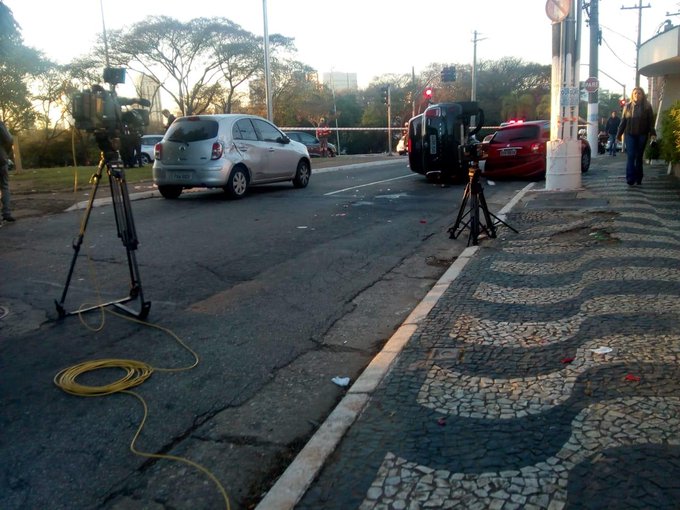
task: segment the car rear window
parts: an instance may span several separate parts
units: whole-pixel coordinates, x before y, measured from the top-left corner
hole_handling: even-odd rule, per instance
[[[491,142],[498,143],[516,142],[520,141],[531,140],[539,138],[540,127],[536,125],[527,125],[519,127],[514,127],[497,131]]]
[[[170,126],[166,135],[166,140],[173,142],[194,142],[216,138],[218,133],[218,121],[207,119],[197,119],[188,117],[178,119]]]

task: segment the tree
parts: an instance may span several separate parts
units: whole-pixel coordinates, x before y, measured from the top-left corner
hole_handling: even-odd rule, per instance
[[[240,100],[241,95],[237,93],[237,88],[253,77],[263,67],[261,46],[258,39],[251,33],[235,25],[230,38],[218,40],[215,45],[214,52],[217,59],[220,72],[220,88],[219,95],[214,95],[223,113],[231,113],[235,102]]]
[[[497,125],[505,119],[503,112],[503,104],[502,99],[507,96],[529,94],[533,97],[533,110],[527,118],[534,119],[539,105],[546,94],[550,95],[551,70],[550,66],[533,63],[526,63],[519,58],[511,57],[506,57],[496,61],[483,61],[478,64],[478,76],[477,99],[481,107],[485,112],[486,124]],[[511,102],[512,98],[506,101]]]
[[[32,76],[36,75],[48,65],[39,52],[24,45],[19,26],[15,19],[11,10],[0,0],[0,116],[12,132],[16,133],[31,127],[36,116],[31,104],[31,96],[29,91],[28,82]]]
[[[228,20],[218,18],[214,19],[198,18],[184,23],[168,17],[160,16],[147,21],[136,23],[128,29],[113,31],[110,35],[111,61],[152,77],[159,83],[161,88],[173,98],[181,114],[190,115],[199,111],[212,101],[212,97],[205,94],[204,86],[213,85],[220,70],[220,63],[216,58],[214,51],[219,39],[228,39],[233,32],[241,28]]]
[[[513,119],[534,120],[537,105],[535,103],[534,96],[527,92],[522,93],[518,92],[508,94],[502,98],[501,116],[505,119]]]

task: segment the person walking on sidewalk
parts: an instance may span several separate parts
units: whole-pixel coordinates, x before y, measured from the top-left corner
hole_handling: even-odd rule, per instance
[[[643,160],[645,147],[648,139],[656,140],[656,133],[654,126],[654,114],[651,106],[642,88],[636,86],[631,93],[631,101],[624,106],[622,117],[617,133],[617,140],[623,136],[627,156],[626,171],[626,180],[629,185],[641,184],[643,177]]]
[[[12,152],[13,138],[7,129],[3,121],[0,120],[0,200],[2,204],[2,218],[4,221],[11,222],[15,221],[11,214],[10,209],[9,169],[9,159]]]
[[[622,120],[617,116],[616,111],[612,111],[610,117],[607,121],[605,129],[608,135],[609,148],[609,152],[611,156],[616,156],[617,148],[617,139],[618,129]]]

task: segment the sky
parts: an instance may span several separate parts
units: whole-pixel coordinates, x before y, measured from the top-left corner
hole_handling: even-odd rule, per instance
[[[413,0],[345,0],[322,2],[311,0],[1,0],[11,9],[21,28],[25,44],[41,51],[49,58],[62,64],[88,52],[103,28],[102,17],[107,30],[122,28],[152,16],[163,15],[182,20],[204,17],[225,17],[261,37],[264,33],[264,3],[267,7],[267,25],[269,34],[279,33],[295,39],[297,59],[315,68],[320,74],[332,71],[357,73],[359,87],[365,87],[377,76],[390,73],[401,74],[420,73],[432,63],[453,64],[473,64],[474,35],[477,31],[476,53],[478,62],[516,56],[524,61],[550,65],[552,57],[551,23],[546,14],[546,0],[425,0],[421,3]],[[642,9],[641,42],[655,35],[659,26],[668,18],[678,26],[680,16],[666,16],[680,11],[679,0],[599,0],[600,21],[604,42],[599,51],[600,89],[620,92],[624,83],[628,95],[635,82],[635,51],[638,29],[638,4],[652,6]],[[584,22],[580,74],[581,82],[588,78],[589,46],[589,31]],[[646,88],[644,76],[640,84]]]

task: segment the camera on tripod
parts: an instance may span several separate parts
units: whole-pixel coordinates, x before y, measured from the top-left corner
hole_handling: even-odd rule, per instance
[[[151,105],[150,101],[142,98],[126,98],[117,96],[114,86],[125,82],[125,70],[121,68],[114,68],[106,67],[103,74],[104,81],[111,86],[109,91],[99,84],[93,85],[90,89],[81,91],[72,96],[72,114],[75,121],[75,127],[94,134],[100,149],[104,152],[117,151],[119,142],[114,142],[127,130],[135,130],[140,131],[149,124],[149,110],[144,108]],[[127,107],[137,104],[143,108],[128,108],[123,110],[123,106]]]

